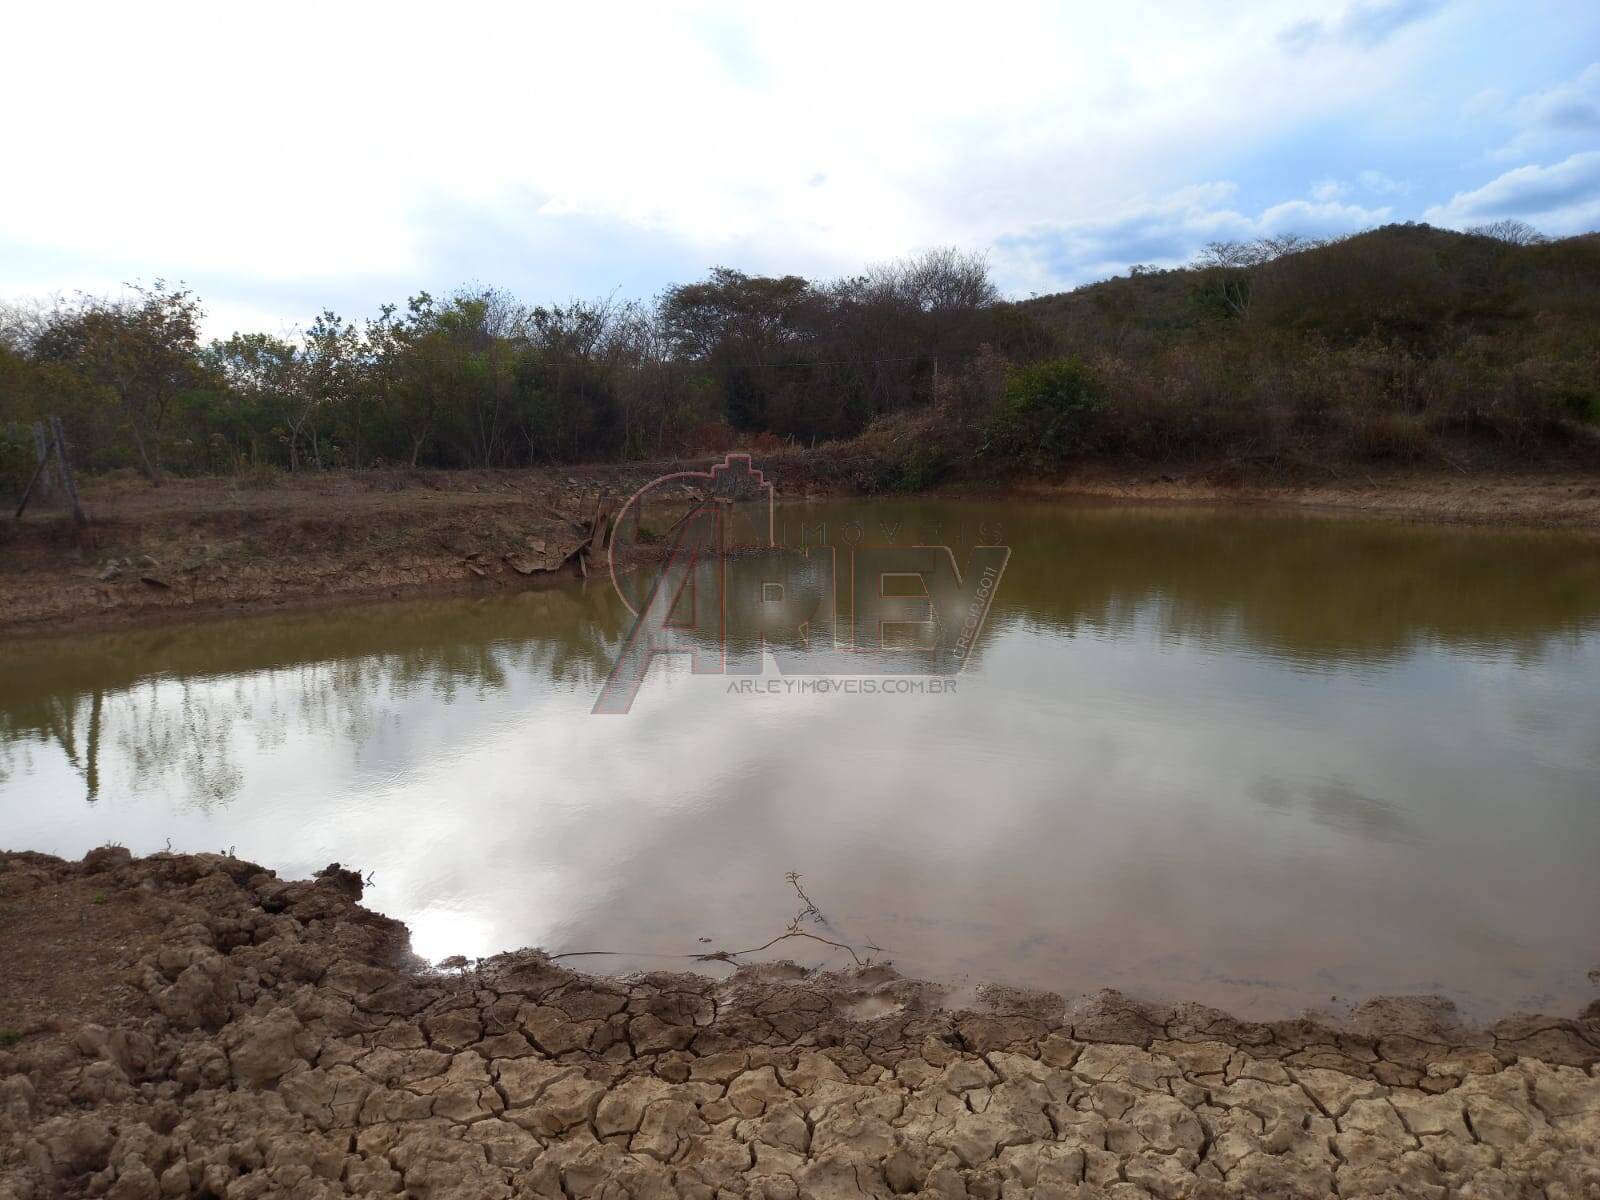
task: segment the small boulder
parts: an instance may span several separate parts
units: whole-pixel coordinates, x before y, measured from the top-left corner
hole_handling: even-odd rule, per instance
[[[349,894],[352,899],[359,900],[364,892],[364,882],[361,872],[343,868],[340,863],[334,862],[314,875],[317,880],[331,884],[339,890]]]
[[[271,1086],[292,1069],[306,1060],[302,1049],[309,1051],[310,1036],[296,1016],[288,1009],[277,1009],[264,1016],[247,1016],[230,1024],[223,1032],[221,1038],[234,1078],[241,1084],[258,1088]]]

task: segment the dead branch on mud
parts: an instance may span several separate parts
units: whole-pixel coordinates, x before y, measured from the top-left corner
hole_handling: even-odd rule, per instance
[[[858,968],[872,965],[872,957],[863,958],[852,945],[822,936],[801,927],[809,921],[831,931],[832,927],[825,916],[800,885],[801,874],[790,870],[784,877],[794,890],[802,905],[781,934],[758,946],[740,950],[721,950],[703,953],[664,955],[638,955],[638,957],[666,957],[701,962],[719,961],[734,964],[742,957],[762,952],[781,942],[794,938],[807,939],[848,953]],[[552,961],[570,957],[597,956],[618,956],[627,952],[595,950],[591,951],[571,951],[548,956]],[[882,951],[881,947],[869,945],[865,948]]]
[[[812,919],[824,927],[829,927],[828,921],[801,886],[799,881],[801,877],[799,873],[791,871],[786,874],[785,878],[791,885],[804,906],[795,919],[796,924],[808,918]]]

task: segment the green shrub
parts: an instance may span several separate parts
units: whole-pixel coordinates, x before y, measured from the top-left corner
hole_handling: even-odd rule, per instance
[[[886,491],[912,493],[928,490],[943,480],[953,469],[954,464],[947,448],[937,442],[918,443],[907,449],[897,447],[892,454],[873,460],[866,483],[867,489],[874,492]]]
[[[1106,404],[1104,391],[1091,367],[1077,359],[1054,359],[1010,370],[999,406],[985,424],[983,452],[1038,467],[1050,466],[1092,447],[1101,412]]]
[[[1573,417],[1579,420],[1591,423],[1600,423],[1600,389],[1574,389],[1561,393],[1560,399],[1564,410]]]
[[[35,448],[31,430],[20,423],[0,423],[0,496],[19,497],[34,472],[36,464]]]

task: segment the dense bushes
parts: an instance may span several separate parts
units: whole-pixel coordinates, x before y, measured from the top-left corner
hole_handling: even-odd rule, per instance
[[[1048,467],[1092,448],[1097,418],[1106,404],[1105,392],[1096,374],[1078,359],[1048,360],[1010,370],[999,402],[985,424],[982,452],[1039,468]]]
[[[1445,441],[1466,436],[1527,456],[1569,441],[1582,424],[1600,419],[1600,236],[1546,241],[1517,228],[1464,235],[1422,226],[1393,226],[1333,243],[1284,242],[1213,246],[1192,269],[1144,272],[1022,305],[1051,329],[1058,349],[1082,357],[1103,390],[1107,403],[1096,424],[1099,451],[1161,460],[1202,456],[1415,461],[1448,457]]]
[[[82,470],[239,474],[392,464],[490,467],[591,459],[635,459],[836,442],[866,487],[916,490],[967,467],[1050,469],[1075,456],[1413,461],[1445,457],[1446,440],[1471,438],[1533,456],[1600,419],[1600,235],[1549,242],[1510,226],[1467,235],[1421,226],[1392,226],[1325,245],[1292,238],[1211,246],[1191,268],[1134,270],[1128,276],[1013,305],[1000,301],[981,260],[942,250],[827,284],[716,268],[705,280],[668,289],[654,304],[605,302],[531,307],[492,289],[413,298],[357,325],[326,311],[293,338],[244,333],[204,344],[199,300],[160,283],[122,297],[0,313],[0,431],[0,488],[27,462],[26,427],[46,412],[62,415]]]
[[[496,467],[551,461],[650,457],[714,451],[732,444],[803,445],[856,434],[878,416],[928,404],[942,362],[950,370],[990,343],[1016,350],[1042,339],[1037,323],[999,302],[982,260],[950,251],[936,251],[832,283],[757,277],[718,267],[702,282],[670,288],[654,304],[605,302],[530,307],[497,290],[469,290],[441,300],[423,293],[358,325],[326,311],[293,338],[248,332],[203,344],[201,303],[189,291],[157,283],[117,299],[85,298],[52,308],[0,312],[0,421],[61,413],[86,471],[135,466],[156,482],[163,473],[241,472],[265,465],[294,470],[382,465]]]
[[[23,426],[14,422],[0,423],[0,495],[17,495],[25,488],[34,471],[36,456],[32,434]]]

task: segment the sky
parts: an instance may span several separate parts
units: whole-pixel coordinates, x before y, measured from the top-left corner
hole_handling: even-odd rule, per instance
[[[1457,228],[1516,217],[1553,236],[1600,229],[1600,5],[1590,0],[1218,0],[1214,3],[805,3],[333,4],[323,3],[14,5],[0,49],[0,102],[8,116],[0,178],[0,299],[115,293],[131,281],[185,281],[207,302],[207,333],[292,330],[326,307],[358,319],[422,289],[442,294],[464,284],[504,287],[530,303],[609,295],[644,299],[719,265],[827,279],[935,245],[985,253],[1001,289],[1012,298],[1057,291],[1144,265],[1178,266],[1209,241],[1287,232],[1325,236],[1408,219]]]

